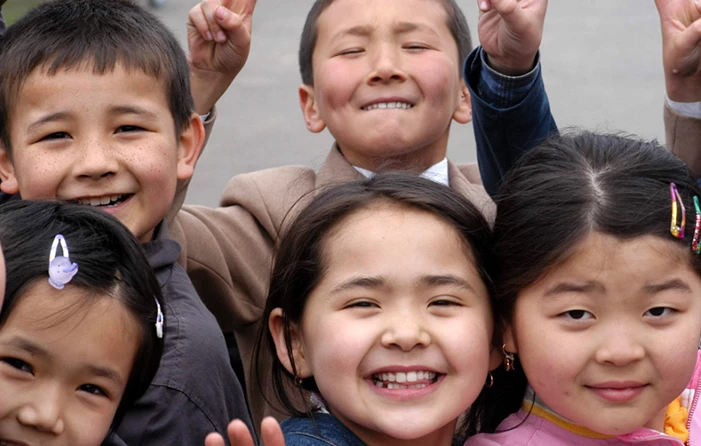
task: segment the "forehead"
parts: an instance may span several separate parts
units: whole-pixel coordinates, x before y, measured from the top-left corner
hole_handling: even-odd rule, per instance
[[[334,34],[351,28],[363,26],[379,27],[384,26],[399,27],[406,23],[416,24],[439,33],[449,33],[447,12],[442,2],[438,0],[335,0],[321,13],[317,21],[318,41],[326,40]]]

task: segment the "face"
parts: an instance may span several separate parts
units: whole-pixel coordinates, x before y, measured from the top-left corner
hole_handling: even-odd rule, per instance
[[[178,139],[162,82],[137,70],[127,71],[118,65],[114,71],[101,75],[93,74],[92,67],[60,71],[51,77],[39,68],[32,73],[19,93],[9,124],[12,144],[12,157],[3,152],[0,161],[1,189],[7,193],[20,193],[23,199],[59,199],[98,207],[118,218],[143,242],[151,240],[154,229],[167,213],[175,193],[177,181],[191,176],[201,144],[201,123],[195,118]]]
[[[6,270],[3,251],[0,245],[0,309],[2,308],[4,297],[6,278]]]
[[[313,54],[314,86],[300,86],[300,100],[308,129],[317,133],[327,127],[336,139],[345,157],[354,165],[376,170],[389,159],[396,158],[408,163],[427,168],[445,157],[451,119],[464,124],[471,119],[468,91],[461,80],[458,47],[447,25],[447,13],[439,1],[431,0],[335,0],[320,16],[317,23],[318,38]]]
[[[324,277],[308,299],[301,324],[294,333],[295,354],[300,377],[313,376],[332,413],[368,444],[385,444],[394,439],[421,440],[422,444],[450,444],[457,419],[476,398],[485,384],[488,371],[498,364],[498,357],[491,354],[492,318],[487,292],[461,239],[451,227],[434,216],[424,212],[392,207],[379,207],[352,215],[328,236],[324,250],[327,269]],[[277,335],[278,355],[286,361],[280,326],[281,312],[271,317],[271,327]]]
[[[613,435],[629,433],[643,426],[662,431],[666,406],[681,394],[693,374],[701,332],[701,281],[689,263],[690,249],[657,237],[647,236],[624,240],[594,232],[577,245],[571,255],[552,269],[545,277],[520,293],[516,301],[512,328],[506,335],[506,349],[517,352],[530,385],[544,402],[565,418],[600,433]]]
[[[100,445],[106,436],[125,389],[138,347],[139,333],[138,326],[126,308],[114,299],[104,296],[96,296],[96,302],[87,306],[83,303],[85,291],[70,284],[60,291],[52,288],[44,278],[36,280],[19,299],[4,325],[0,329],[0,386],[3,390],[0,400],[0,444],[85,446]]]

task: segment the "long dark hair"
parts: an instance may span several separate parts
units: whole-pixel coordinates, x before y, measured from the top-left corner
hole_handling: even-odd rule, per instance
[[[302,391],[291,386],[294,380],[294,359],[291,355],[291,326],[301,321],[307,299],[325,274],[324,243],[328,233],[351,215],[380,202],[407,208],[429,212],[453,227],[464,242],[465,249],[471,251],[477,270],[489,293],[491,305],[493,285],[491,277],[493,244],[491,230],[487,221],[475,206],[457,193],[447,187],[413,175],[397,172],[380,174],[371,179],[340,184],[321,191],[300,213],[281,238],[275,258],[267,302],[262,320],[263,324],[255,350],[254,373],[261,377],[270,375],[262,358],[273,355],[272,378],[275,397],[292,415],[303,416],[313,408],[306,404],[299,408],[299,402],[308,401],[306,392],[319,391],[312,376],[302,381]],[[282,308],[285,339],[293,369],[293,373],[288,372],[276,355],[275,343],[267,327],[268,319],[274,308]],[[263,394],[268,398],[265,383],[259,383]]]
[[[541,278],[589,234],[595,231],[623,239],[652,235],[688,248],[690,265],[701,275],[701,257],[693,255],[690,247],[694,231],[695,217],[693,195],[701,196],[701,192],[686,165],[655,141],[647,141],[631,136],[581,132],[551,138],[527,154],[507,176],[496,198],[497,212],[494,229],[495,247],[499,269],[496,276],[497,290],[497,311],[503,324],[510,324],[518,293]],[[516,370],[506,373],[501,366],[495,373],[495,386],[485,392],[490,412],[481,431],[494,431],[500,421],[520,408],[527,383],[522,369],[517,363]],[[675,183],[687,210],[686,232],[683,239],[674,238],[670,233],[671,211],[670,183]]]
[[[0,206],[0,242],[5,256],[7,277],[5,298],[0,313],[0,328],[2,328],[25,291],[35,280],[48,280],[48,257],[54,237],[61,233],[67,242],[71,261],[79,264],[79,271],[69,284],[87,290],[83,295],[87,303],[99,296],[108,296],[117,300],[129,310],[141,329],[141,340],[125,390],[113,422],[113,427],[117,424],[130,405],[144,393],[154,376],[159,364],[164,340],[157,338],[155,326],[157,312],[156,299],[165,307],[159,284],[138,242],[124,225],[108,214],[85,206],[48,202],[16,200]]]

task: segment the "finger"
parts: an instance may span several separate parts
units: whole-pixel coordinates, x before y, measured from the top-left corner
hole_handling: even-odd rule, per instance
[[[680,65],[678,66],[672,66],[671,68],[674,73],[680,73],[684,74],[695,71],[697,68],[696,64],[699,62],[692,62],[693,66],[682,66],[689,64],[689,60],[694,60],[689,58],[693,58],[698,51],[701,44],[701,20],[697,20],[690,26],[675,37],[675,45],[678,49],[674,53],[687,56],[679,61]]]
[[[256,0],[222,0],[220,5],[224,6],[231,11],[241,16],[252,16],[256,5]]]
[[[263,419],[261,425],[262,439],[264,444],[267,446],[285,446],[284,437],[281,428],[279,424],[273,417],[267,417]]]
[[[242,420],[236,419],[231,422],[228,427],[227,430],[231,446],[255,446],[252,436],[248,428]]]
[[[242,18],[237,14],[233,13],[229,10],[222,6],[221,6],[216,9],[215,14],[216,19],[219,26],[225,34],[231,34],[236,32],[241,27],[242,23]]]
[[[205,441],[205,446],[225,446],[224,440],[222,436],[217,433],[211,433],[206,436]]]
[[[220,5],[219,0],[202,0],[201,4],[202,6],[202,10],[206,19],[209,30],[215,41],[222,43],[226,41],[226,36],[221,29],[215,17],[215,11]]]
[[[478,0],[478,5],[481,12],[488,12],[491,8],[491,1],[489,0]]]
[[[518,0],[490,0],[492,9],[494,10],[500,15],[504,22],[511,31],[517,33],[525,29],[529,26],[528,18],[527,16],[519,4]]]
[[[193,27],[201,37],[206,40],[209,41],[213,40],[213,37],[209,29],[205,15],[203,10],[201,4],[197,4],[196,6],[191,9],[188,15],[188,20],[187,24],[188,28]]]

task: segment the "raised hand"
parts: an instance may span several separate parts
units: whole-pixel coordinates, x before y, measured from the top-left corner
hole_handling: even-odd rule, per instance
[[[533,67],[536,55],[541,43],[544,23],[548,0],[478,0],[480,11],[478,26],[478,33],[480,42],[488,57],[489,65],[498,72],[509,75],[519,75],[530,71]]]
[[[267,446],[285,446],[284,438],[279,424],[273,417],[266,417],[261,424],[261,428],[263,444]],[[252,436],[247,427],[241,420],[234,420],[228,426],[227,431],[231,446],[256,446]],[[221,435],[214,433],[207,435],[205,441],[205,446],[225,446],[225,442]]]
[[[701,101],[701,31],[701,4],[693,0],[656,0],[655,3],[660,17],[663,43],[663,60],[667,93],[671,100],[681,102],[696,102]]]
[[[203,0],[190,10],[187,21],[189,58],[193,96],[198,114],[208,113],[244,66],[249,55],[252,29],[252,17],[257,0]]]

